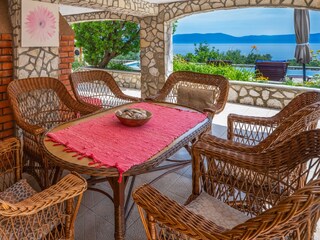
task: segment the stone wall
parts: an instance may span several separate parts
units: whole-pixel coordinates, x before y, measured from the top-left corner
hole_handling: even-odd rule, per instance
[[[228,98],[228,102],[244,104],[245,105],[250,105],[269,108],[281,109],[291,101],[294,97],[303,92],[310,91],[320,91],[319,89],[300,87],[296,87],[263,83],[246,82],[236,81],[230,81],[230,86]],[[109,73],[113,76],[120,87],[140,89],[141,79],[141,72],[128,72],[124,71],[108,70]]]
[[[59,62],[59,51],[57,47],[21,47],[21,0],[10,0],[8,8],[12,26],[13,36],[14,58],[14,77],[17,79],[32,77],[51,77],[58,78],[58,74],[59,70],[58,68]]]
[[[118,70],[105,70],[108,72],[113,76],[119,87],[131,88],[136,89],[141,89],[141,73],[139,72],[118,71],[116,71]]]
[[[310,91],[320,91],[320,90],[312,88],[299,87],[295,87],[282,85],[269,84],[244,82],[236,81],[232,81],[229,91],[228,102],[232,102],[237,103],[262,107],[281,109],[286,105],[297,95],[303,92]]]

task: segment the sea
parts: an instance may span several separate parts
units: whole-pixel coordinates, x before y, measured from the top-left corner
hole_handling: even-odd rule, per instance
[[[229,50],[240,50],[242,54],[247,55],[252,51],[258,54],[269,54],[272,56],[272,60],[285,60],[294,59],[294,54],[296,45],[295,43],[291,43],[269,44],[270,43],[264,44],[240,43],[238,44],[208,44],[210,48],[213,47],[221,52],[225,52]],[[188,53],[194,53],[195,48],[194,44],[181,44],[173,43],[173,50],[174,54],[180,54],[184,55]],[[311,43],[310,45],[310,49],[315,51],[320,50],[320,44],[318,43],[315,44]],[[252,50],[254,45],[256,50]]]

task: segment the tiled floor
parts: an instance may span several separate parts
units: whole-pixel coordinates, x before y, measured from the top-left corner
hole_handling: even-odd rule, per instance
[[[114,224],[113,215],[113,207],[111,201],[106,197],[100,193],[96,192],[89,191],[85,192],[83,201],[76,221],[75,234],[76,240],[88,240],[113,239]],[[191,167],[187,167],[183,169],[169,174],[153,184],[155,187],[169,197],[183,204],[191,192]],[[270,116],[276,114],[276,110],[260,108],[228,103],[224,111],[218,115],[214,117],[213,126],[213,134],[219,137],[226,138],[226,126],[228,114],[235,113],[243,115],[266,116]],[[146,239],[142,224],[140,220],[138,212],[135,207],[127,223],[126,239],[131,240],[141,240]],[[144,183],[148,183],[161,173],[150,173],[138,176],[136,180],[135,187],[136,187]],[[110,193],[112,192],[105,182],[96,185]],[[178,158],[186,156],[188,152],[181,150],[174,156]],[[127,94],[137,95],[135,91],[126,91]]]

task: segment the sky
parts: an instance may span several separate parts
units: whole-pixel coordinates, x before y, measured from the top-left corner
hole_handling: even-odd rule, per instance
[[[272,35],[289,34],[294,33],[293,8],[248,8],[246,9],[220,10],[212,12],[191,15],[178,20],[178,27],[175,34],[198,33],[223,33],[235,36],[256,35]],[[320,11],[310,11],[310,33],[320,33]]]

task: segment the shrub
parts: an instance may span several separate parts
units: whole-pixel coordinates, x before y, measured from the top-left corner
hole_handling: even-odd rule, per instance
[[[253,81],[254,79],[254,73],[249,71],[245,69],[239,69],[234,67],[230,65],[222,65],[216,66],[204,64],[190,63],[189,63],[184,60],[180,58],[176,57],[174,60],[173,65],[173,70],[176,71],[190,71],[202,73],[213,74],[217,74],[222,75],[231,80]]]
[[[119,70],[124,71],[134,71],[131,68],[121,63],[113,62],[112,61],[108,63],[107,69]]]

